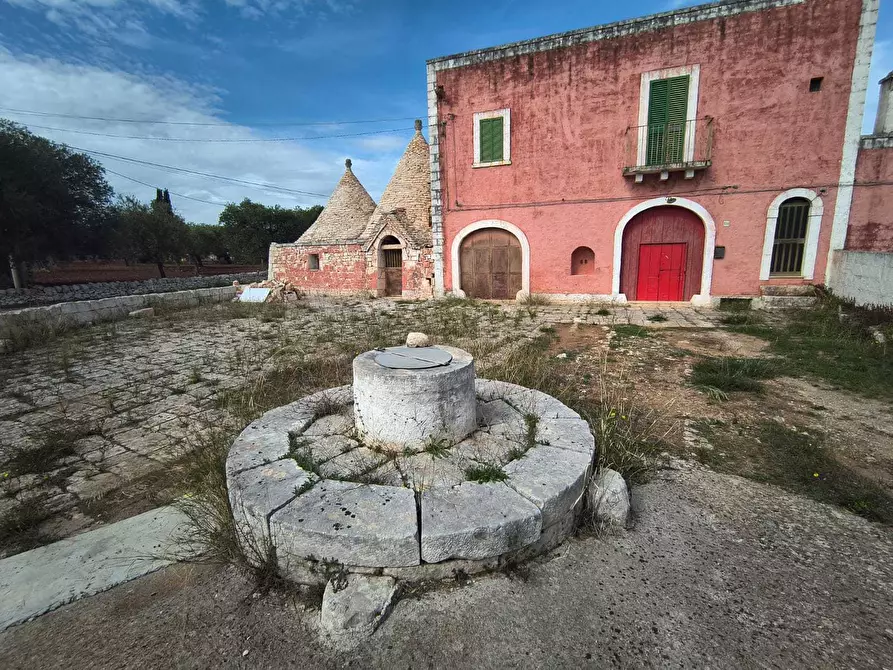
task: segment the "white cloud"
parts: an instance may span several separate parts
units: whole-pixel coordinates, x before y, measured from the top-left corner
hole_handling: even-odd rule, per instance
[[[89,16],[101,11],[111,15],[140,13],[141,10],[149,8],[162,13],[186,19],[196,19],[212,8],[210,3],[203,3],[199,0],[2,0],[12,5],[46,13],[47,18],[59,23],[61,17]],[[312,12],[320,14],[332,13],[339,14],[351,11],[356,3],[352,0],[225,0],[225,5],[240,9],[243,14],[249,13],[257,16],[272,15],[277,16],[286,12],[302,14]]]
[[[400,141],[388,135],[354,140],[276,143],[218,143],[159,141],[112,138],[49,130],[35,126],[64,128],[119,135],[147,135],[180,138],[211,138],[234,139],[269,137],[269,132],[234,124],[209,126],[148,125],[16,114],[0,109],[0,115],[30,127],[36,133],[77,147],[310,192],[329,194],[342,173],[344,156],[354,154],[355,171],[374,198],[381,192],[409,136]],[[186,83],[175,78],[133,74],[89,65],[74,65],[53,59],[17,56],[0,48],[0,88],[3,92],[2,107],[80,116],[210,123],[223,123],[217,115],[218,91]],[[259,202],[289,206],[324,203],[325,198],[297,195],[233,184],[193,175],[174,173],[111,159],[102,159],[103,164],[112,170],[180,194],[223,203],[248,197]],[[174,203],[189,221],[216,222],[220,207],[173,196]],[[109,173],[109,181],[119,193],[133,193],[145,201],[155,196],[153,190]],[[275,135],[307,135],[313,132],[305,129],[276,129]],[[319,134],[337,134],[331,127],[325,127]]]

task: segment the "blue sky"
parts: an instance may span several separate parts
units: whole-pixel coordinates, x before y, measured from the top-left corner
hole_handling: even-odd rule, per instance
[[[344,157],[352,157],[355,172],[376,200],[412,133],[412,119],[426,117],[425,59],[696,4],[679,0],[644,0],[634,5],[594,0],[512,0],[429,2],[401,0],[0,0],[0,115],[26,124],[35,132],[76,147],[251,182],[238,183],[101,156],[115,190],[149,200],[155,192],[135,179],[194,199],[173,195],[175,205],[190,221],[215,223],[221,204],[245,198],[287,206],[323,203],[342,172]],[[893,13],[882,6],[865,128],[870,127],[876,105],[875,82],[893,68]],[[71,117],[163,121],[167,124],[147,124]],[[280,142],[241,142],[285,137],[298,139]],[[297,125],[298,123],[365,121],[325,125]]]

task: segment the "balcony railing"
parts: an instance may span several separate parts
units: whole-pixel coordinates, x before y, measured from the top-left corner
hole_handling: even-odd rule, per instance
[[[676,123],[658,124],[630,127],[626,130],[626,151],[623,172],[625,176],[635,175],[637,181],[642,181],[645,174],[660,174],[662,179],[667,179],[670,172],[685,171],[685,178],[692,178],[696,170],[703,170],[710,166],[712,161],[713,119],[709,117]]]

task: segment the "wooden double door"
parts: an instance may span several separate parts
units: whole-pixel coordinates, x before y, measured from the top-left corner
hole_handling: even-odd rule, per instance
[[[482,299],[514,299],[522,287],[522,252],[519,240],[509,232],[494,228],[486,228],[469,234],[460,244],[460,270],[462,290],[470,297]]]
[[[689,301],[692,296],[701,292],[705,229],[702,220],[688,209],[676,206],[663,206],[646,210],[632,219],[626,227],[623,238],[620,288],[629,300],[650,301]]]

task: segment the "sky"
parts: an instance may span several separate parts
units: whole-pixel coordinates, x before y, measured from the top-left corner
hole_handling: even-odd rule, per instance
[[[405,0],[0,0],[0,116],[27,125],[33,132],[95,154],[116,192],[150,200],[156,187],[169,188],[175,206],[190,222],[215,224],[222,205],[244,199],[286,207],[324,204],[350,157],[357,175],[376,201],[412,134],[414,118],[426,119],[426,59],[697,4],[683,0],[643,0],[634,4],[596,0],[451,0],[447,3]],[[871,131],[877,100],[877,82],[893,68],[893,11],[882,5],[872,69],[864,131]]]

